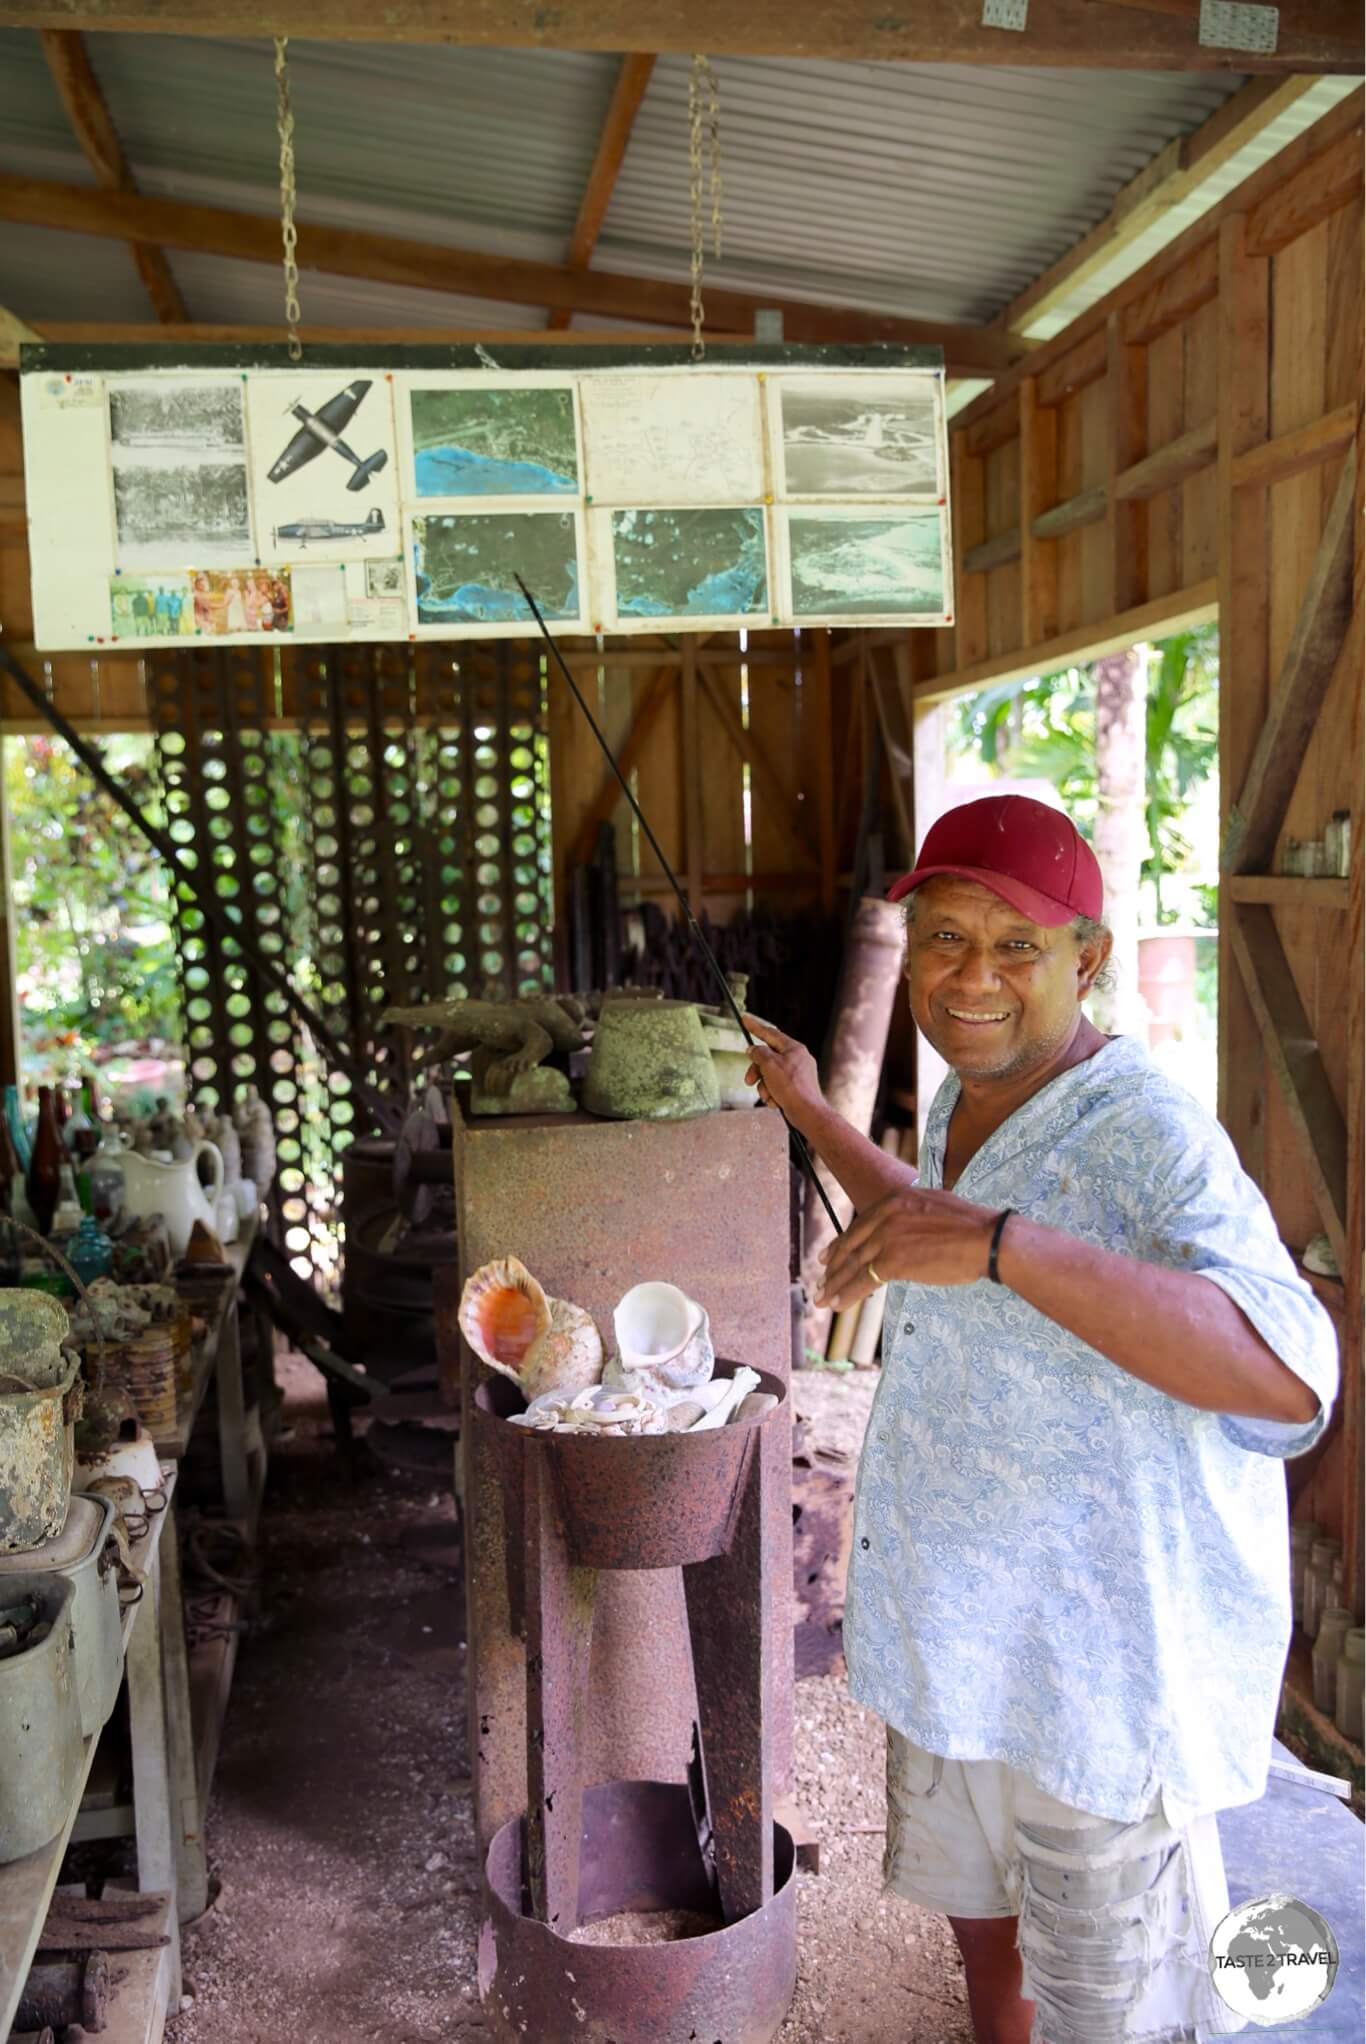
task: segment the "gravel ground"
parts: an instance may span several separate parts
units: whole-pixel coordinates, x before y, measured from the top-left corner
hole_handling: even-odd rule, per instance
[[[264,1523],[265,1616],[241,1648],[209,1818],[210,1863],[222,1886],[215,1907],[185,1938],[186,2003],[166,2032],[173,2044],[470,2044],[493,2036],[473,1989],[479,1899],[463,1727],[464,1630],[458,1540],[448,1492],[366,1468],[348,1487],[332,1450],[316,1376],[305,1363],[281,1359],[289,1426],[277,1444]],[[972,2044],[961,1968],[946,1924],[881,1896],[882,1726],[850,1701],[840,1675],[803,1680],[796,1689],[798,1800],[822,1840],[822,1873],[798,1875],[800,1981],[781,2044]],[[875,1376],[801,1372],[795,1404],[818,1442],[857,1451]]]

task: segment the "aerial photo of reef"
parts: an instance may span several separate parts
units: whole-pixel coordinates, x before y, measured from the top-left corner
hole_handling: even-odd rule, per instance
[[[419,623],[520,623],[535,629],[516,577],[520,573],[547,620],[578,619],[580,612],[576,519],[571,513],[517,513],[433,515],[412,520]]]
[[[576,492],[579,482],[573,391],[567,388],[417,389],[410,394],[417,495],[425,497],[510,496]]]
[[[757,507],[736,509],[628,510],[613,513],[612,524],[618,615],[625,617],[711,617],[762,613],[768,611],[768,584],[763,510]]]

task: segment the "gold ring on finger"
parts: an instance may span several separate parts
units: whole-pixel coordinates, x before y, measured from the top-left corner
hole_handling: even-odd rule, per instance
[[[871,1263],[867,1264],[867,1272],[875,1287],[881,1288],[886,1281],[881,1278]]]

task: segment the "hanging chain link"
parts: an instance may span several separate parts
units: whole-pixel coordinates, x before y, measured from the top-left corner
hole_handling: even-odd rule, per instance
[[[277,127],[279,142],[281,215],[285,312],[290,360],[301,361],[303,350],[298,331],[301,315],[298,293],[297,232],[295,220],[296,192],[294,149],[294,120],[290,95],[287,59],[288,37],[276,36],[274,41],[277,94]]]
[[[719,87],[710,59],[699,53],[693,56],[689,80],[689,173],[691,252],[690,258],[691,292],[692,357],[696,362],[705,359],[703,280],[705,245],[704,214],[704,168],[709,189],[710,222],[713,256],[719,260],[722,247],[722,195]],[[706,149],[704,153],[704,126],[706,131]]]

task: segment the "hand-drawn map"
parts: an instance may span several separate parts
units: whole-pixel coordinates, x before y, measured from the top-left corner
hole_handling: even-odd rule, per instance
[[[590,504],[666,506],[760,502],[765,494],[762,416],[757,378],[717,375],[693,382],[675,377],[586,376],[582,384],[586,491]]]

